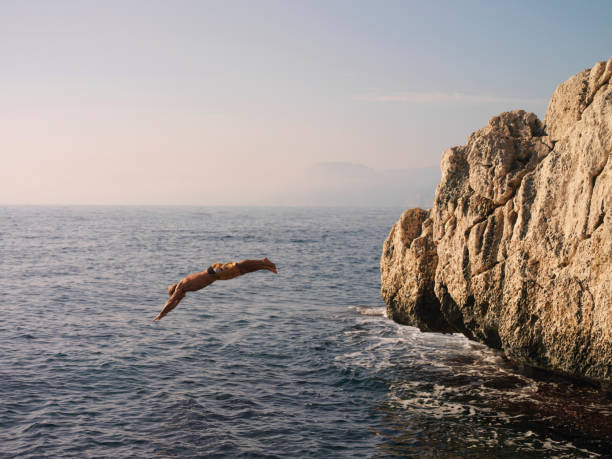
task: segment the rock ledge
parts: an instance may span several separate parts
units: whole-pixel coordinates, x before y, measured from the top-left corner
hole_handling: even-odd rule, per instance
[[[431,210],[411,209],[406,211],[392,229],[384,244],[381,260],[381,292],[391,318],[397,322],[433,332],[461,332],[469,338],[505,351],[508,357],[522,364],[610,384],[612,377],[612,213],[612,161],[612,62],[612,58],[572,77],[557,88],[550,101],[544,124],[532,113],[517,111],[503,113],[491,119],[487,126],[471,134],[464,146],[450,148],[442,156],[442,176]]]

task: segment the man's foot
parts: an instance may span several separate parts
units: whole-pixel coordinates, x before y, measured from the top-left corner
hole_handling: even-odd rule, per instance
[[[267,269],[272,272],[276,274],[278,274],[276,266],[273,262],[271,262],[266,256],[263,260],[263,262],[267,265],[266,268]]]

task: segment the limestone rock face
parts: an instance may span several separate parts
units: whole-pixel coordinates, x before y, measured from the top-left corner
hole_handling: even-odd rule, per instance
[[[558,87],[552,97],[543,124],[534,114],[518,111],[503,113],[491,119],[487,126],[473,133],[464,146],[451,148],[442,155],[442,176],[431,211],[412,209],[404,213],[385,242],[381,261],[382,295],[388,307],[389,316],[400,323],[418,326],[422,331],[462,332],[469,338],[503,350],[514,360],[532,366],[610,383],[612,378],[612,161],[612,58],[574,76]]]
[[[411,209],[404,212],[400,219],[393,227],[383,246],[383,256],[381,260],[381,268],[386,276],[386,281],[382,286],[382,295],[385,301],[389,305],[388,310],[391,318],[400,323],[409,323],[419,327],[422,331],[438,331],[453,332],[452,328],[445,321],[440,312],[440,303],[434,293],[434,280],[437,263],[436,249],[432,237],[432,222],[429,218],[429,212],[421,209]]]

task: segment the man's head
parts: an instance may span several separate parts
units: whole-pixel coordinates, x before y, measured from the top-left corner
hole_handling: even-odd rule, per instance
[[[176,288],[177,284],[177,283],[174,284],[168,287],[168,295],[171,296],[172,296]]]

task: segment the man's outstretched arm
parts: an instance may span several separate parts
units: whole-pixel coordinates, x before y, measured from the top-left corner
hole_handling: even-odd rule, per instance
[[[172,295],[168,300],[164,306],[159,314],[155,317],[154,321],[158,321],[168,314],[172,310],[174,309],[185,296],[185,291],[179,286],[177,286],[174,291]]]

